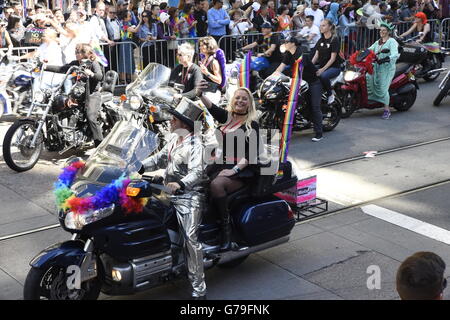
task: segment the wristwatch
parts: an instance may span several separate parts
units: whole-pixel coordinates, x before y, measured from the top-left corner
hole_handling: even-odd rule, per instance
[[[235,166],[231,169],[236,172],[237,175],[241,170],[238,166],[237,166]]]

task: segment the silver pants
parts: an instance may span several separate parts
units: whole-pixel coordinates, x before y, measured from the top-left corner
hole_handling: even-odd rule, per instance
[[[201,217],[203,202],[203,196],[196,192],[188,192],[181,196],[173,196],[171,200],[174,207],[177,213],[177,219],[184,238],[184,248],[185,258],[188,274],[188,278],[193,289],[192,296],[197,297],[206,295],[206,287],[204,271],[202,246],[198,239],[198,231],[201,221]]]

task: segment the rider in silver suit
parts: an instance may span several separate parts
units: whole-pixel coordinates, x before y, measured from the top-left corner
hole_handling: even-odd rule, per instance
[[[171,201],[176,210],[178,222],[185,241],[184,242],[185,257],[189,279],[193,289],[192,296],[196,299],[206,299],[206,287],[203,264],[203,257],[202,246],[198,239],[198,231],[201,220],[201,215],[205,199],[203,185],[205,181],[203,161],[203,144],[200,136],[194,134],[194,123],[204,112],[188,99],[184,98],[177,108],[169,111],[173,116],[171,123],[171,132],[174,133],[169,143],[165,145],[161,151],[142,162],[146,171],[153,171],[165,167],[164,183],[174,193],[180,189],[185,191],[181,194],[173,195]]]

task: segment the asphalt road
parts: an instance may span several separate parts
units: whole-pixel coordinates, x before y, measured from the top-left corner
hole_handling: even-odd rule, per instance
[[[290,158],[296,164],[298,176],[318,175],[318,196],[330,201],[330,210],[336,213],[298,224],[295,228],[288,243],[250,256],[243,264],[233,270],[213,269],[206,272],[209,299],[398,299],[395,289],[395,273],[402,260],[416,251],[435,251],[450,265],[449,242],[446,237],[450,230],[450,197],[450,139],[450,104],[450,97],[446,98],[439,108],[432,107],[432,102],[437,93],[437,82],[419,83],[420,89],[416,103],[408,112],[393,112],[392,119],[387,121],[381,120],[382,110],[363,110],[342,121],[334,131],[326,134],[324,139],[317,143],[311,141],[312,131],[295,133],[290,149]],[[53,243],[67,239],[71,236],[58,228],[10,238],[13,234],[57,224],[52,186],[67,156],[55,160],[56,155],[47,153],[32,171],[18,174],[10,170],[0,158],[0,299],[21,299],[24,280],[29,269],[28,262],[40,251]],[[189,295],[189,285],[184,279],[130,297],[116,297],[102,296],[101,299],[186,299]],[[378,266],[381,271],[381,288],[369,290],[367,286],[368,266]],[[360,158],[340,163],[332,163],[339,160],[363,156],[364,151],[392,151],[381,153],[372,158]],[[10,122],[3,119],[0,123],[0,145]],[[405,146],[411,146],[406,149],[394,150]],[[417,228],[423,225],[428,228]]]

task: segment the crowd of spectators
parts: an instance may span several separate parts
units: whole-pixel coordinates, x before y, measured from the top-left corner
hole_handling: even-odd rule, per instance
[[[227,55],[228,60],[233,58],[233,51],[254,41],[251,37],[243,41],[232,39],[218,41],[225,35],[239,36],[245,34],[262,32],[262,25],[270,25],[271,32],[279,32],[281,37],[287,37],[289,33],[296,32],[297,37],[302,37],[308,40],[312,49],[320,38],[319,26],[324,19],[328,19],[335,25],[339,37],[346,39],[345,43],[351,46],[362,47],[376,38],[376,22],[383,20],[398,24],[414,21],[414,15],[419,11],[424,12],[430,20],[443,17],[436,0],[403,0],[386,2],[377,0],[334,0],[330,2],[323,0],[300,0],[295,8],[291,0],[255,0],[251,1],[231,0],[224,4],[222,0],[168,0],[168,2],[141,0],[136,7],[128,0],[118,0],[116,4],[99,0],[92,9],[92,3],[86,0],[79,0],[74,6],[65,12],[58,8],[52,10],[39,3],[32,8],[23,9],[21,2],[13,3],[3,9],[0,22],[0,46],[4,48],[40,45],[45,37],[45,30],[49,28],[56,31],[63,57],[72,58],[72,52],[77,43],[88,43],[95,41],[108,44],[105,54],[110,63],[109,67],[119,71],[123,80],[130,77],[136,68],[132,41],[138,46],[143,46],[142,55],[143,67],[153,60],[173,68],[176,63],[176,49],[182,39],[188,41],[192,38],[212,36]],[[130,43],[114,50],[115,44],[125,41]],[[356,33],[357,29],[367,31]]]

